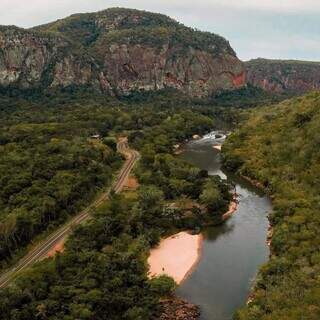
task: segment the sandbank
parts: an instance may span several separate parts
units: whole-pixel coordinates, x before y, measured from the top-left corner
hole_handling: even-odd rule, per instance
[[[148,263],[150,267],[149,272],[149,278],[165,274],[172,277],[178,285],[182,283],[191,273],[199,261],[201,256],[202,244],[203,239],[201,234],[197,235],[192,235],[187,232],[181,232],[162,240],[158,246],[150,251],[150,255],[148,259]]]

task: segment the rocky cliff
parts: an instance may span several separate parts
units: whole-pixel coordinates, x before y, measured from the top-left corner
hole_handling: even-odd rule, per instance
[[[108,94],[124,95],[137,90],[156,90],[166,88],[175,88],[192,96],[204,97],[221,90],[238,88],[245,85],[245,74],[243,64],[225,39],[215,34],[197,31],[186,27],[167,16],[136,10],[114,8],[96,13],[75,15],[52,23],[27,30],[9,26],[0,26],[0,86],[5,88],[34,89],[75,86],[88,86]]]
[[[267,91],[278,93],[300,94],[308,91],[320,89],[320,62],[293,61],[291,60],[283,61],[285,60],[278,60],[256,59],[245,63],[247,71],[247,81],[254,86],[260,87]]]

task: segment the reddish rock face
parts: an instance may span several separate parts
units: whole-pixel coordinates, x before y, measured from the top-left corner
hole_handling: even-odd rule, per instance
[[[247,73],[243,72],[242,73],[233,77],[233,83],[236,88],[240,88],[244,86],[246,83],[246,74]]]
[[[183,54],[179,54],[178,48],[173,48],[166,44],[160,49],[148,46],[134,45],[135,46],[123,45],[114,45],[107,49],[104,61],[104,73],[111,84],[114,87],[123,94],[127,94],[135,90],[157,90],[169,87],[180,90],[187,94],[200,97],[207,96],[216,91],[223,89],[225,90],[237,88],[245,85],[245,80],[243,68],[243,64],[234,56],[228,54],[218,58],[207,52],[202,51],[189,48]]]
[[[282,61],[278,60],[256,59],[258,60],[253,60],[246,63],[247,75],[247,79],[248,83],[261,88],[269,92],[297,94],[304,93],[313,90],[320,90],[320,62],[318,63],[298,61]]]
[[[0,87],[15,87],[20,89],[77,86],[88,86],[107,94],[127,95],[134,91],[145,91],[175,88],[190,96],[199,97],[206,97],[218,91],[236,89],[246,84],[243,64],[237,57],[227,41],[216,35],[192,30],[165,16],[134,10],[113,9],[94,14],[76,15],[58,22],[36,28],[31,31],[12,27],[0,27]]]

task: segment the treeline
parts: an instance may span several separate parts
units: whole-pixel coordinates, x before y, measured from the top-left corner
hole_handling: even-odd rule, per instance
[[[190,107],[178,108],[159,108],[146,104],[133,106],[133,104],[116,106],[91,106],[75,105],[61,109],[43,110],[50,115],[50,119],[73,127],[72,123],[87,129],[79,129],[79,136],[85,138],[90,131],[110,136],[120,133],[127,132],[131,144],[141,152],[142,157],[136,171],[140,186],[133,196],[115,196],[95,213],[94,217],[85,224],[78,226],[66,244],[64,253],[40,263],[20,276],[12,286],[0,292],[0,313],[3,319],[27,320],[34,319],[151,319],[158,316],[161,311],[159,303],[161,297],[171,294],[175,285],[171,278],[163,277],[150,280],[146,277],[148,269],[146,259],[150,248],[158,242],[162,236],[181,229],[199,226],[219,217],[226,208],[231,198],[229,187],[218,178],[209,178],[207,172],[198,169],[172,155],[174,144],[190,137],[195,133],[206,132],[212,128],[213,119]],[[188,199],[198,204],[190,215],[170,210],[168,205],[182,198]],[[108,126],[108,118],[114,121],[112,131]],[[112,150],[110,138],[106,138],[109,147],[103,147]],[[14,115],[10,114],[9,118],[13,121]],[[30,112],[29,117],[37,116]],[[99,145],[104,143],[95,141]]]
[[[245,109],[278,103],[293,96],[292,94],[284,93],[280,94],[267,92],[260,88],[247,84],[247,86],[236,90],[231,90],[223,91],[213,95],[210,99],[210,104],[216,105],[222,107],[231,107]]]
[[[296,320],[300,319],[313,320],[320,318],[320,282],[319,278],[320,268],[320,238],[319,233],[320,223],[319,206],[320,174],[320,146],[319,141],[320,119],[320,93],[313,93],[306,96],[286,101],[279,105],[254,110],[244,125],[234,134],[229,138],[223,148],[224,163],[226,167],[261,183],[272,196],[274,209],[269,219],[273,229],[270,261],[261,268],[253,294],[253,300],[249,305],[238,312],[234,319],[241,320],[272,320],[285,319]]]

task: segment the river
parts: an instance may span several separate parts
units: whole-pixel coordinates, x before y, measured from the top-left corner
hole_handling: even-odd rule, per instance
[[[267,261],[269,254],[269,249],[266,243],[268,224],[267,214],[272,210],[270,199],[259,190],[243,180],[228,173],[221,171],[220,152],[212,147],[213,145],[222,143],[223,139],[216,140],[211,137],[190,142],[184,147],[184,151],[180,156],[187,161],[203,169],[207,169],[210,175],[219,175],[236,184],[236,191],[239,195],[239,206],[234,215],[222,225],[208,228],[203,231],[204,239],[202,255],[200,262],[192,274],[177,290],[177,295],[201,307],[201,320],[230,320],[235,310],[245,304],[254,280],[260,265]]]

